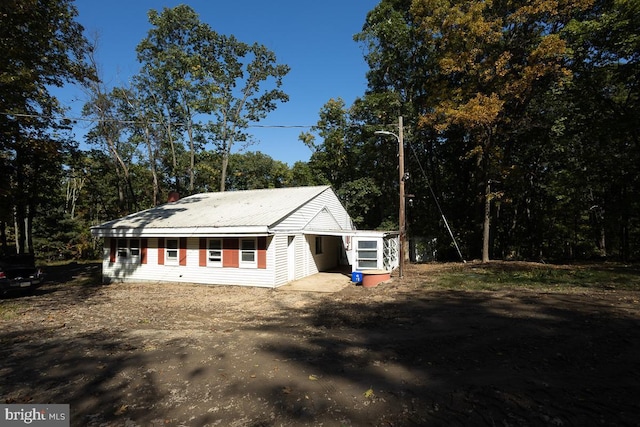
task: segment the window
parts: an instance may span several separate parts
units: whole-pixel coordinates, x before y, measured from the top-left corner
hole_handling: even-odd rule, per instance
[[[123,260],[128,258],[129,252],[128,250],[127,239],[118,239],[117,244],[117,256],[118,258]]]
[[[241,239],[240,262],[240,267],[257,267],[257,260],[256,239]]]
[[[318,255],[323,253],[322,238],[322,236],[316,236],[315,241],[315,254],[317,254]]]
[[[135,258],[140,256],[140,243],[139,239],[130,239],[129,247],[130,249],[130,254],[132,258]]]
[[[222,266],[222,239],[210,239],[208,242],[207,265],[212,266]]]
[[[370,241],[363,240],[359,240],[357,248],[357,258],[358,268],[367,269],[374,269],[378,267],[378,260],[377,241],[374,240]]]
[[[178,239],[166,239],[166,264],[178,264]]]
[[[139,262],[140,256],[140,239],[117,239],[117,257],[119,261],[124,262],[124,261],[131,262]]]

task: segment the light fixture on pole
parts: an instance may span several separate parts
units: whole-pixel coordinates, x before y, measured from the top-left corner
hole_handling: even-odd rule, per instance
[[[380,135],[390,135],[395,137],[398,143],[399,179],[399,277],[403,279],[404,267],[404,254],[405,250],[404,246],[405,232],[405,190],[404,186],[405,182],[404,161],[403,123],[403,119],[401,115],[398,122],[399,132],[398,134],[387,131],[376,131],[373,133]]]

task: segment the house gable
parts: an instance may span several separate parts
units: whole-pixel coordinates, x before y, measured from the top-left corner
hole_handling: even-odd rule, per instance
[[[270,227],[271,231],[276,232],[280,232],[301,231],[306,229],[321,230],[327,231],[328,230],[340,231],[345,230],[352,230],[353,226],[350,217],[333,191],[328,186],[327,189],[312,199],[308,201],[282,220]]]
[[[303,230],[308,231],[319,230],[317,231],[328,230],[338,230],[343,229],[338,222],[326,206],[325,205],[303,228]]]

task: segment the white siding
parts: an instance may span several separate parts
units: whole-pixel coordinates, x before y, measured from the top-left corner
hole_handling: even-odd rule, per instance
[[[317,268],[313,262],[313,256],[311,252],[308,240],[310,236],[296,236],[295,246],[296,245],[296,269],[295,279],[299,279],[318,272]]]
[[[348,214],[333,191],[328,189],[299,208],[278,224],[273,227],[273,231],[286,231],[293,230],[298,231],[304,229],[310,225],[317,229],[315,223],[313,223],[314,218],[319,218],[318,226],[321,226],[324,220],[326,226],[331,226],[330,230],[351,230],[352,226],[350,218]],[[326,209],[326,213],[320,216],[318,216],[323,209]],[[333,219],[329,224],[327,212]]]
[[[274,284],[277,286],[287,283],[288,279],[288,235],[276,235],[273,239],[272,246],[274,246],[273,255],[274,253],[275,271],[275,277]]]
[[[109,263],[110,247],[109,239],[105,239],[103,267],[103,280],[107,282],[112,281],[128,281],[132,282],[145,281],[157,282],[162,281],[226,285],[236,285],[266,287],[275,287],[275,247],[272,238],[267,238],[267,269],[249,268],[207,267],[199,267],[199,238],[187,238],[187,266],[171,265],[158,265],[157,238],[148,238],[147,264],[128,264],[119,262]]]
[[[333,236],[321,236],[309,235],[309,243],[312,256],[311,257],[311,261],[315,266],[317,271],[326,271],[334,268],[338,266],[338,245],[341,245],[341,238]],[[322,253],[318,255],[315,251],[316,239],[321,237],[322,241]]]
[[[342,228],[338,223],[333,215],[329,211],[325,206],[321,211],[317,213],[315,217],[306,225],[305,230],[341,230]]]

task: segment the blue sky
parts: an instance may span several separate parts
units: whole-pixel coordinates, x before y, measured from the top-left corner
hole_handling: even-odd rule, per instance
[[[139,68],[134,48],[146,35],[150,27],[147,17],[148,10],[187,4],[199,14],[201,21],[208,24],[219,33],[234,36],[241,41],[249,43],[258,42],[274,52],[279,62],[290,66],[291,70],[284,80],[283,90],[291,97],[288,103],[280,104],[260,125],[293,126],[315,125],[320,109],[331,98],[342,98],[348,106],[365,92],[367,67],[364,61],[362,47],[353,41],[353,35],[360,31],[368,11],[374,8],[379,0],[328,0],[309,2],[286,0],[240,0],[232,1],[200,0],[112,0],[108,1],[76,0],[75,4],[79,11],[78,22],[85,27],[86,34],[91,40],[98,34],[98,49],[97,58],[103,78],[108,86],[124,85]],[[250,128],[257,142],[247,150],[260,151],[291,166],[297,160],[308,161],[311,150],[298,140],[298,134],[309,129]],[[70,88],[56,92],[62,103],[72,108],[72,115],[78,115],[83,102],[83,92]],[[79,128],[76,133],[79,138],[85,132]]]

